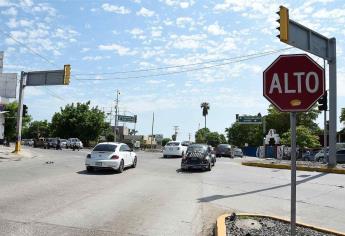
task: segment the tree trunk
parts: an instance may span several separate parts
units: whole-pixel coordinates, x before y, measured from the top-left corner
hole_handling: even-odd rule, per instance
[[[205,130],[206,128],[206,114],[205,116]]]

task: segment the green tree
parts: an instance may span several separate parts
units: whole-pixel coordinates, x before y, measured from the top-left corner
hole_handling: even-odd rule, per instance
[[[245,146],[245,143],[248,143],[248,145],[253,146],[260,146],[262,143],[262,125],[256,125],[240,124],[236,122],[230,127],[225,129],[226,135],[227,133],[228,142],[233,145],[235,145],[241,147]]]
[[[30,123],[25,131],[23,131],[23,137],[28,138],[33,138],[46,137],[50,137],[51,135],[51,130],[50,123],[46,120],[42,121],[34,121]]]
[[[51,123],[53,134],[54,136],[64,138],[77,137],[83,141],[87,146],[90,141],[97,140],[99,135],[103,134],[105,130],[109,129],[109,124],[105,122],[105,114],[98,107],[94,107],[90,108],[90,101],[85,103],[69,104],[62,108],[61,108],[60,112],[55,113],[52,119],[52,125]]]
[[[206,140],[207,144],[211,145],[211,146],[215,147],[221,143],[225,143],[227,141],[223,141],[225,140],[225,136],[221,134],[221,135],[217,132],[208,132],[206,136]]]
[[[162,141],[162,146],[164,146],[170,141],[172,140],[169,138],[163,138]]]
[[[226,138],[224,134],[220,134],[219,137],[220,143],[223,144],[227,143],[227,142]]]
[[[209,103],[205,102],[204,101],[201,105],[202,111],[202,115],[204,116],[205,120],[205,129],[207,128],[206,123],[206,116],[208,115],[208,111],[210,108],[210,107]]]
[[[319,138],[316,134],[315,136],[310,129],[302,125],[296,127],[296,142],[299,147],[304,148],[315,148],[320,147]],[[289,131],[282,134],[281,137],[281,144],[288,145],[292,144],[291,143],[291,130],[289,130]]]
[[[273,105],[269,105],[268,111],[268,115],[265,116],[266,127],[267,129],[266,131],[270,129],[275,129],[280,135],[286,132],[290,129],[290,114],[286,112],[281,112],[274,107]],[[317,110],[316,106],[315,106],[307,112],[301,112],[297,114],[297,126],[302,125],[307,128],[309,128],[312,132],[312,133],[316,134],[320,133],[320,129],[315,121],[320,113],[321,112]]]
[[[4,129],[5,127],[4,134],[5,138],[9,139],[11,141],[15,141],[16,139],[16,133],[17,117],[18,103],[16,102],[11,102],[13,103],[9,103],[4,106],[4,111],[7,111],[7,113],[5,113],[5,122]],[[27,128],[29,121],[30,123],[31,117],[29,116],[25,117],[23,117],[22,124],[22,130],[24,130]]]
[[[345,108],[343,108],[341,109],[340,122],[343,122],[345,125]]]
[[[208,128],[203,128],[201,129],[200,129],[196,132],[195,137],[195,142],[198,143],[207,143],[206,137],[209,132],[210,132]]]

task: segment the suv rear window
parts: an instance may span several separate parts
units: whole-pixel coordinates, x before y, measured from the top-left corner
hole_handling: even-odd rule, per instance
[[[93,150],[94,151],[98,151],[111,152],[115,152],[117,146],[112,144],[100,144],[96,146]]]
[[[180,144],[180,142],[170,142],[165,145],[167,146],[179,146]]]

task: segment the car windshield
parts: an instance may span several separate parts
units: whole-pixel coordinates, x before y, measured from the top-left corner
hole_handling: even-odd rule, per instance
[[[111,152],[115,152],[117,146],[113,144],[99,144],[92,150],[95,151]]]
[[[192,145],[188,147],[187,152],[199,152],[203,153],[206,152],[207,149],[206,146],[202,145]]]
[[[165,145],[167,146],[179,146],[180,144],[180,142],[170,142]]]

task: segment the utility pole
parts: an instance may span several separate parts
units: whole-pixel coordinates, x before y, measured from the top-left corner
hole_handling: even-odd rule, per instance
[[[179,126],[174,126],[173,125],[174,129],[175,140],[177,140],[177,137]]]
[[[152,130],[151,135],[151,151],[153,148],[153,136],[154,122],[154,113],[153,111],[152,124],[152,128],[151,132]]]
[[[16,129],[17,134],[15,148],[15,152],[18,153],[21,149],[21,138],[22,124],[23,106],[23,100],[25,83],[24,82],[25,76],[26,76],[24,71],[22,71],[21,74],[20,82],[19,95],[19,100],[17,114],[17,131]]]
[[[327,108],[326,109],[325,111],[324,109],[324,159],[326,162],[327,154],[327,135],[328,131],[327,126]],[[326,67],[325,60],[324,58],[324,70],[325,84],[325,88],[326,86],[326,75],[325,71]],[[328,97],[326,97],[326,101],[328,101],[327,98]],[[327,96],[327,90],[326,92],[326,96]],[[326,108],[327,106],[328,107],[327,105],[326,103]]]
[[[116,94],[115,107],[115,117],[114,132],[114,142],[118,141],[117,140],[117,128],[118,110],[119,94],[120,94],[119,90],[116,90]]]
[[[189,133],[189,143],[191,139],[191,133]]]

